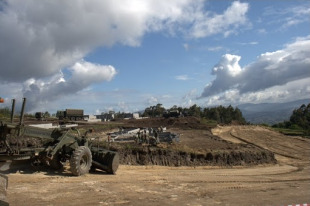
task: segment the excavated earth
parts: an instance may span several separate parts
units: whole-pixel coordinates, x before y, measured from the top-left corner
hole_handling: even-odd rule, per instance
[[[264,164],[277,163],[273,153],[267,150],[262,149],[258,149],[254,147],[250,147],[237,150],[210,151],[205,153],[190,153],[182,151],[176,152],[178,151],[149,147],[145,147],[143,148],[125,149],[121,149],[117,150],[120,155],[120,163],[128,165],[151,165],[174,166],[202,166],[206,165],[217,166],[240,166],[251,165]]]
[[[165,143],[161,144],[156,147],[138,145],[134,143],[112,144],[110,149],[114,150],[119,152],[121,164],[134,165],[151,165],[174,166],[203,166],[207,165],[212,166],[240,166],[264,164],[274,164],[277,162],[274,156],[274,153],[261,147],[248,143],[238,144],[226,140],[212,134],[210,126],[201,122],[198,118],[192,117],[188,117],[186,118],[173,118],[163,119],[159,118],[136,120],[131,120],[124,122],[124,126],[129,127],[156,127],[165,126],[169,131],[180,134],[181,141],[178,143],[169,144]]]
[[[166,126],[169,131],[180,134],[180,142],[171,144],[161,144],[157,147],[150,147],[146,145],[139,145],[129,142],[121,144],[111,143],[110,149],[119,150],[121,165],[116,175],[107,175],[99,170],[80,177],[72,177],[69,170],[59,173],[53,171],[30,168],[12,170],[8,173],[9,183],[7,191],[7,201],[12,205],[168,205],[285,205],[310,203],[310,140],[299,137],[289,137],[262,127],[254,126],[220,126],[212,128],[195,118],[182,118],[178,119],[159,119],[117,122],[117,125],[127,127],[153,127]],[[109,131],[102,130],[93,135],[100,135],[104,141]],[[116,124],[112,122],[103,124]]]
[[[222,166],[226,167],[233,166],[246,166],[262,164],[274,164],[277,162],[273,152],[250,145],[243,145],[232,149],[233,145],[232,143],[228,149],[216,149],[218,150],[205,149],[208,151],[202,152],[201,150],[198,152],[187,152],[183,150],[179,151],[173,147],[165,148],[145,146],[137,146],[137,145],[128,143],[125,146],[115,145],[110,148],[111,149],[118,152],[120,156],[120,164],[129,165],[150,165],[173,166]]]

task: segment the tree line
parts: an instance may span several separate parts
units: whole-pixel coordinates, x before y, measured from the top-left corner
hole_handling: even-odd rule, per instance
[[[293,111],[290,117],[289,121],[285,121],[280,123],[275,124],[271,127],[279,128],[296,129],[301,129],[305,131],[305,135],[310,135],[310,102],[307,106],[304,104],[300,106],[300,108],[293,110]]]
[[[142,116],[147,117],[169,117],[169,113],[170,114],[172,114],[170,116],[190,116],[212,120],[216,121],[218,123],[229,124],[233,122],[234,121],[236,121],[241,124],[246,124],[245,118],[243,116],[241,111],[237,107],[235,108],[230,105],[228,107],[220,106],[209,108],[204,108],[199,106],[195,104],[188,108],[184,108],[176,106],[176,105],[170,108],[171,109],[166,109],[161,105],[163,104],[156,104],[158,105],[151,106],[146,108],[143,113]]]
[[[232,123],[234,120],[240,124],[247,124],[243,116],[241,111],[237,107],[235,108],[230,105],[228,107],[220,106],[209,108],[204,108],[199,106],[195,104],[188,108],[179,107],[175,105],[168,109],[164,108],[161,103],[156,105],[145,108],[144,112],[142,112],[142,117],[168,117],[172,116],[177,117],[187,116],[191,116],[199,118],[203,118],[216,121],[217,123],[228,124]],[[5,108],[0,110],[0,117],[10,117],[10,108]],[[115,113],[115,118],[124,118],[126,115],[126,113],[117,112],[119,113]],[[44,113],[44,117],[49,117],[51,116],[47,111]],[[30,117],[34,117],[34,115],[26,114]]]
[[[11,109],[8,107],[4,107],[6,108],[0,108],[0,118],[9,118],[11,114]],[[53,116],[47,111],[46,112],[42,112],[42,115],[46,118]],[[35,114],[27,113],[23,114],[26,116],[24,117],[29,117],[34,118],[35,116]],[[20,111],[16,111],[14,115],[14,116],[18,116],[20,115],[19,112]],[[55,114],[54,115],[55,117]]]

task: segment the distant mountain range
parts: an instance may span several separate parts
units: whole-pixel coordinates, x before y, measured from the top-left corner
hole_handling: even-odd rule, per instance
[[[271,125],[277,123],[282,122],[289,119],[294,109],[295,109],[299,108],[302,104],[306,105],[310,103],[310,99],[302,99],[304,100],[299,100],[291,102],[283,103],[271,103],[249,104],[242,104],[237,106],[242,112],[243,116],[245,117],[246,121],[255,124],[259,124],[263,123]]]

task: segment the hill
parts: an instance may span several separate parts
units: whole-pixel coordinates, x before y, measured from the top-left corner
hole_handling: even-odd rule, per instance
[[[289,120],[291,114],[292,114],[293,110],[299,108],[301,104],[306,104],[306,105],[310,103],[310,99],[301,99],[303,100],[291,101],[293,102],[279,103],[272,103],[250,104],[244,104],[238,105],[238,107],[242,112],[243,116],[245,117],[246,121],[255,124],[259,124],[263,123],[271,125],[276,123],[286,121],[284,120]]]

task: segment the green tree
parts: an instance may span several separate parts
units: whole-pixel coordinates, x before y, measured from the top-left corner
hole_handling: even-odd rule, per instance
[[[49,118],[51,116],[49,112],[47,110],[44,114],[45,119],[46,118]]]
[[[0,111],[0,117],[3,118],[9,118],[10,116],[11,110],[7,107],[3,108],[1,108]]]
[[[201,115],[201,108],[195,104],[193,105],[189,108],[189,112],[188,110],[190,116],[200,117]]]
[[[310,129],[310,104],[307,105],[307,106],[303,104],[300,108],[294,110],[290,118],[291,125],[292,124],[294,124],[299,126],[304,129]]]
[[[241,110],[236,107],[233,113],[233,119],[237,121],[242,124],[245,124],[246,122],[246,121],[242,114]]]
[[[158,103],[155,107],[154,109],[154,113],[155,117],[162,117],[165,111],[165,108],[161,106],[163,105]]]
[[[143,116],[148,117],[162,117],[164,113],[166,110],[163,106],[162,108],[162,104],[158,103],[157,105],[153,106],[152,106],[145,108],[143,115]]]
[[[277,124],[275,124],[271,127],[283,128],[287,128],[295,130],[298,130],[303,129],[304,131],[304,135],[310,135],[310,104],[307,105],[307,106],[303,104],[303,105],[300,106],[300,108],[293,110],[292,114],[289,121],[285,121]]]

